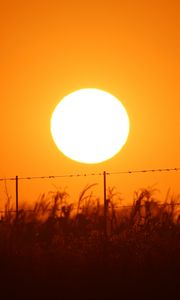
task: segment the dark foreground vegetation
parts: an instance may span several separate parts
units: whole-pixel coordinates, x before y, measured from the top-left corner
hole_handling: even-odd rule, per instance
[[[150,190],[142,190],[135,194],[134,202],[131,207],[122,207],[118,210],[115,206],[117,199],[112,188],[108,193],[108,237],[104,236],[104,226],[103,209],[98,199],[92,196],[90,186],[81,193],[76,207],[71,204],[66,192],[57,192],[46,197],[44,195],[29,212],[22,207],[17,217],[10,210],[10,199],[8,199],[5,213],[0,220],[0,299],[38,300],[49,299],[80,299],[90,300],[129,299],[155,299],[159,300],[170,299],[180,299],[180,230],[179,207],[177,203],[178,198],[169,200],[160,205]]]

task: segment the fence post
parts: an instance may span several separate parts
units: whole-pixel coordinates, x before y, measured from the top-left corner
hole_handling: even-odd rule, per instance
[[[104,233],[106,239],[107,236],[107,206],[106,191],[106,171],[103,172],[104,189]]]
[[[18,192],[18,176],[16,176],[16,218],[18,218],[19,206],[19,202],[18,195],[19,197]]]

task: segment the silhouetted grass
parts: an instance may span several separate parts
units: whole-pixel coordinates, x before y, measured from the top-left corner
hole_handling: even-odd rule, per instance
[[[104,231],[103,208],[99,198],[94,196],[92,192],[93,185],[89,185],[82,191],[76,204],[72,202],[66,191],[51,192],[47,195],[43,194],[37,203],[30,207],[22,206],[17,217],[8,209],[12,207],[9,199],[6,205],[5,213],[0,222],[0,289],[1,299],[132,299],[178,299],[179,288],[180,252],[180,224],[178,198],[167,196],[163,204],[159,203],[155,197],[155,191],[147,189],[140,190],[134,194],[133,204],[128,207],[116,207],[118,203],[122,201],[114,188],[109,188],[107,192],[108,200],[108,239],[104,238]]]

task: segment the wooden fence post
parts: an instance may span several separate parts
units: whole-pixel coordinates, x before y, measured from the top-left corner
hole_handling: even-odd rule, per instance
[[[107,206],[106,191],[106,171],[103,172],[104,189],[104,233],[106,239],[107,237]]]
[[[18,195],[19,197],[18,192],[18,176],[16,176],[16,218],[18,218],[19,206],[19,202]]]

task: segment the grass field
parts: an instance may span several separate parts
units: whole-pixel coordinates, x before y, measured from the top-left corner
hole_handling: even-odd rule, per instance
[[[143,189],[135,193],[132,205],[128,207],[116,207],[119,199],[114,189],[108,189],[107,238],[104,234],[104,222],[103,207],[99,199],[92,194],[93,185],[86,187],[80,194],[78,203],[74,204],[70,202],[68,195],[65,191],[59,191],[42,196],[40,200],[31,207],[22,206],[17,217],[12,211],[11,202],[8,198],[5,208],[5,212],[0,221],[0,299],[41,299],[99,299],[170,299],[174,300],[180,298],[180,213],[179,198],[167,196],[164,202],[160,204],[155,196],[154,191]]]

